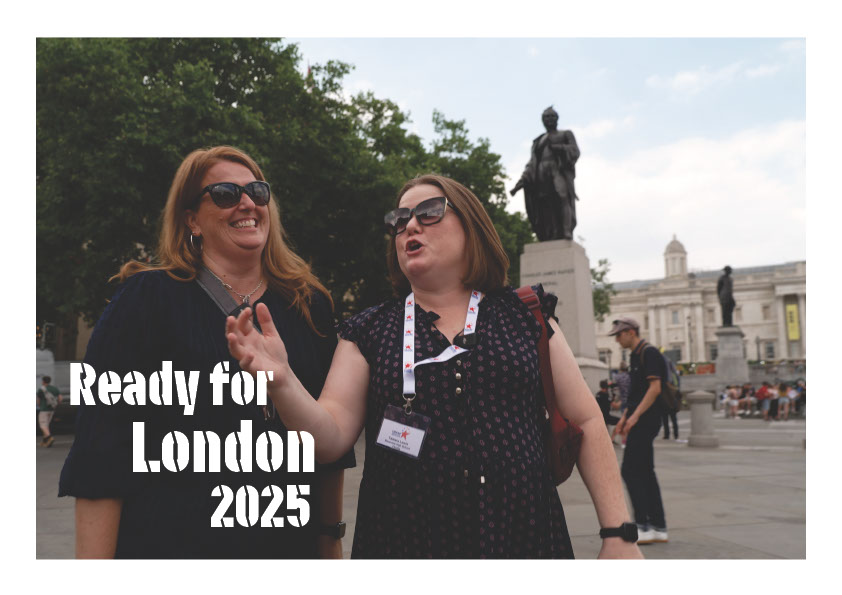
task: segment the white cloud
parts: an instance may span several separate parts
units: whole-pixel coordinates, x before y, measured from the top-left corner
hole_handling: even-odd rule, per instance
[[[757,67],[753,68],[746,69],[746,76],[750,78],[756,78],[764,76],[769,76],[774,74],[781,70],[781,65],[762,65]]]
[[[641,151],[619,160],[608,160],[596,155],[583,156],[577,165],[578,226],[575,232],[589,238],[586,246],[591,260],[607,257],[612,263],[611,280],[663,277],[663,250],[674,232],[688,251],[688,264],[693,269],[716,269],[727,263],[735,267],[771,264],[806,257],[805,201],[806,127],[804,121],[786,121],[773,126],[745,130],[725,139],[692,138]]]
[[[532,139],[523,139],[516,154],[505,166],[506,174],[505,185],[507,193],[512,189],[520,178],[530,158]],[[511,213],[517,212],[526,213],[525,209],[524,194],[522,190],[513,197],[509,195],[509,200],[506,210]]]
[[[782,43],[779,47],[780,50],[785,52],[802,53],[806,51],[806,39],[794,39],[792,40],[788,40]]]
[[[635,120],[633,116],[627,116],[621,120],[613,119],[604,119],[592,122],[583,126],[574,126],[571,128],[575,131],[576,137],[578,142],[602,138],[616,131],[633,126]]]
[[[695,94],[712,85],[731,81],[743,68],[742,62],[738,62],[712,71],[705,66],[691,71],[681,71],[671,76],[652,75],[646,79],[646,84],[651,87],[668,89],[681,94]]]
[[[667,89],[679,95],[694,95],[714,85],[726,84],[742,78],[752,79],[761,77],[774,75],[782,69],[783,64],[765,64],[753,66],[748,66],[741,62],[737,62],[715,70],[711,70],[706,66],[693,70],[681,71],[671,76],[651,75],[645,81],[647,86],[658,89]]]

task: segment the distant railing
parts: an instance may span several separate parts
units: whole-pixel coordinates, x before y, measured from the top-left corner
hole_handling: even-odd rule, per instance
[[[791,360],[748,360],[749,373],[753,376],[764,376],[791,380],[806,378],[806,359],[795,359]],[[716,374],[716,366],[714,362],[691,362],[689,363],[678,363],[677,367],[682,376]]]

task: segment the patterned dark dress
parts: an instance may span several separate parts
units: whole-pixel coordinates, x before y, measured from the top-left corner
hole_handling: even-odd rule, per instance
[[[418,460],[374,444],[388,403],[402,407],[402,372],[403,300],[391,300],[362,312],[340,325],[339,336],[355,343],[368,362],[371,372],[365,424],[366,446],[365,464],[360,491],[352,558],[573,558],[573,553],[560,500],[549,473],[542,442],[543,409],[538,352],[539,325],[511,287],[487,294],[481,302],[477,324],[478,344],[469,351],[446,362],[420,366],[416,371],[416,395],[412,410],[433,419]],[[437,355],[451,343],[433,325],[439,315],[416,306],[416,361]],[[536,287],[546,318],[554,311],[557,298]]]
[[[137,273],[120,286],[99,320],[88,345],[85,359],[99,375],[110,369],[122,377],[133,370],[148,378],[165,361],[173,361],[173,370],[200,371],[195,415],[185,416],[182,407],[145,405],[80,406],[75,438],[61,474],[58,496],[123,499],[116,554],[120,558],[316,558],[317,486],[314,473],[265,472],[254,466],[252,472],[230,472],[223,463],[221,472],[192,473],[193,456],[188,470],[178,472],[132,473],[132,421],[145,421],[145,458],[160,461],[162,438],[168,431],[179,430],[192,440],[194,430],[213,431],[224,441],[227,435],[240,429],[241,420],[251,420],[253,439],[266,430],[277,431],[285,441],[287,431],[277,417],[266,421],[262,408],[253,403],[243,406],[232,402],[229,383],[223,386],[223,405],[211,405],[210,373],[218,362],[227,361],[231,378],[241,370],[229,353],[224,331],[225,316],[196,282],[180,282],[159,271]],[[222,498],[210,495],[217,484],[227,484],[235,493],[240,485],[253,485],[259,493],[266,485],[310,484],[311,521],[302,529],[287,524],[279,528],[249,527],[211,528],[210,521]],[[326,335],[320,338],[284,299],[268,290],[258,301],[266,304],[286,345],[293,370],[311,394],[319,396],[336,346],[333,317],[327,299],[316,293],[310,310],[314,323]],[[354,467],[353,451],[329,468]],[[286,517],[286,499],[276,515]],[[268,498],[260,498],[260,512],[264,512]],[[235,516],[234,503],[225,516]]]

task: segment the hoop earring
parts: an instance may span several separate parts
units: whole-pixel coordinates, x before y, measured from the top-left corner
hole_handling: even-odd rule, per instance
[[[196,248],[196,246],[194,242],[194,238],[195,236],[191,233],[190,237],[190,241],[191,247],[194,250],[192,251],[201,252],[201,243],[199,244],[199,248]]]

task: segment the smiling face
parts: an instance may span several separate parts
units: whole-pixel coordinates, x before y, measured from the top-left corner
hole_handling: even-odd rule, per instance
[[[202,251],[212,259],[220,258],[225,260],[238,259],[251,255],[259,259],[268,237],[269,229],[269,206],[256,206],[249,196],[243,193],[238,206],[222,209],[214,203],[209,194],[205,193],[199,200],[197,209],[186,211],[185,220],[194,235],[200,235],[202,239]],[[220,161],[209,168],[201,182],[201,189],[213,183],[230,182],[243,186],[256,180],[254,174],[244,165],[230,161]]]
[[[466,237],[459,217],[449,206],[445,215],[439,223],[426,226],[420,224],[414,216],[410,221],[405,232],[395,237],[395,245],[399,266],[411,284],[436,280],[442,282],[464,279],[466,266]],[[443,190],[433,185],[423,184],[410,188],[401,198],[399,207],[411,209],[426,199],[444,196]]]

